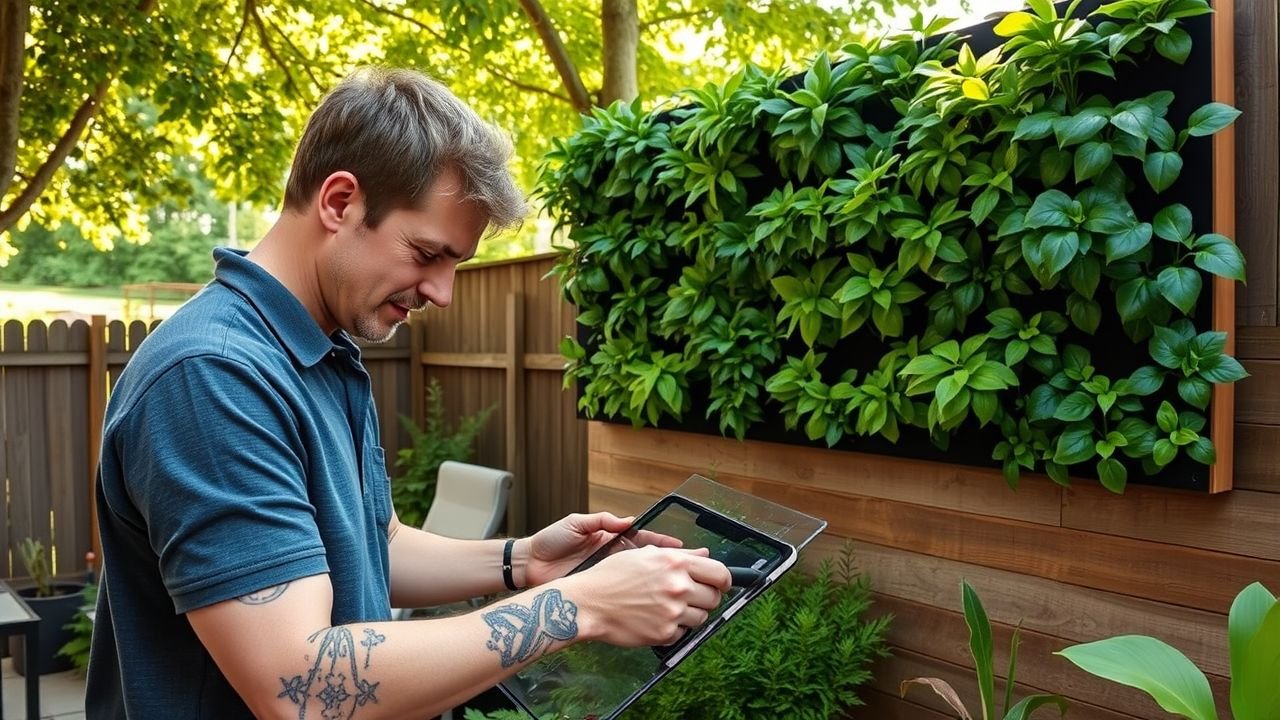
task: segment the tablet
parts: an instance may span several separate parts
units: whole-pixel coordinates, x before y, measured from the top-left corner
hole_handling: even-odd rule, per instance
[[[728,488],[696,475],[671,494],[660,499],[624,531],[578,566],[573,572],[585,570],[611,554],[645,545],[649,532],[679,538],[687,548],[707,547],[711,557],[728,565],[734,583],[705,623],[670,646],[625,648],[598,642],[581,643],[535,661],[499,685],[516,706],[539,720],[611,720],[617,716],[797,562],[798,552],[796,541],[806,545],[827,523]],[[768,532],[751,525],[753,516],[772,531]]]

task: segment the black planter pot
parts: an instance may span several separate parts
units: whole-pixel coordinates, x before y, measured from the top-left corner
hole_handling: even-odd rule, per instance
[[[49,597],[35,597],[36,588],[24,588],[17,591],[33,611],[40,616],[37,674],[41,675],[70,670],[73,666],[70,658],[58,655],[58,650],[71,639],[73,633],[63,628],[73,619],[83,602],[82,592],[85,586],[77,583],[56,583],[53,587],[56,595]],[[25,638],[19,635],[9,637],[9,649],[15,672],[25,677],[26,671]]]

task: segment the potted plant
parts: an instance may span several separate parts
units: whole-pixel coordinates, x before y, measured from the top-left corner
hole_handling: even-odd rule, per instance
[[[30,580],[30,586],[16,589],[30,607],[41,619],[39,631],[38,666],[35,671],[40,675],[72,669],[71,660],[58,654],[59,649],[71,639],[71,633],[63,627],[68,625],[79,610],[84,583],[58,581],[51,576],[43,543],[26,537],[19,545],[19,553]],[[27,673],[24,636],[14,636],[9,639],[14,669],[20,676]]]

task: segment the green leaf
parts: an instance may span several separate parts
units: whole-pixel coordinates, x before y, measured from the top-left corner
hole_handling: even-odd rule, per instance
[[[927,377],[951,370],[955,364],[935,355],[929,354],[921,355],[911,359],[899,373],[904,376],[917,375],[922,375]]]
[[[1169,464],[1176,457],[1177,451],[1177,446],[1168,439],[1161,438],[1155,441],[1152,451],[1151,459],[1155,462],[1158,467],[1163,467]]]
[[[1212,385],[1207,380],[1197,377],[1187,377],[1179,380],[1177,388],[1179,396],[1190,405],[1203,410],[1208,407],[1212,392]]]
[[[1092,396],[1084,392],[1077,391],[1068,395],[1059,405],[1053,417],[1064,422],[1074,422],[1085,419],[1092,413],[1096,406],[1096,402]]]
[[[1054,119],[1058,117],[1057,113],[1051,112],[1040,112],[1022,118],[1018,123],[1012,139],[1016,141],[1021,140],[1036,140],[1046,137],[1052,133]]]
[[[1252,666],[1260,650],[1264,666],[1267,649],[1272,659],[1280,657],[1280,636],[1272,618],[1280,606],[1275,597],[1260,583],[1255,582],[1242,590],[1233,601],[1228,618],[1228,636],[1230,652],[1231,677],[1235,679],[1231,687],[1231,703],[1236,720],[1261,720],[1268,717],[1276,717],[1280,710],[1274,699],[1275,674],[1268,683],[1261,673],[1266,668]],[[1259,679],[1272,687],[1253,685]],[[1269,693],[1273,698],[1269,706],[1266,697]]]
[[[1192,46],[1191,36],[1181,28],[1175,27],[1168,34],[1157,36],[1154,44],[1158,53],[1164,57],[1178,64],[1183,64],[1191,52]]]
[[[1064,466],[1078,463],[1087,460],[1095,455],[1095,444],[1092,429],[1082,429],[1063,432],[1058,438],[1054,454],[1053,461]]]
[[[1192,234],[1192,218],[1190,210],[1184,205],[1178,203],[1166,207],[1157,212],[1152,225],[1154,232],[1158,237],[1173,242],[1181,242]]]
[[[1076,151],[1074,158],[1074,166],[1076,182],[1080,183],[1099,174],[1112,162],[1113,154],[1110,144],[1103,142],[1091,142],[1083,143]]]
[[[1188,119],[1187,133],[1192,136],[1206,136],[1214,134],[1228,126],[1241,114],[1239,110],[1223,103],[1211,102],[1193,111]]]
[[[1153,366],[1143,366],[1134,371],[1129,377],[1130,389],[1133,394],[1139,396],[1148,396],[1159,390],[1163,383],[1165,372]]]
[[[1158,193],[1168,189],[1177,179],[1183,166],[1183,160],[1177,152],[1169,151],[1159,151],[1148,154],[1143,164],[1144,174],[1152,188]]]
[[[1156,283],[1162,296],[1185,314],[1190,315],[1195,308],[1202,288],[1202,282],[1199,272],[1191,268],[1183,267],[1167,267],[1157,276]]]
[[[1206,437],[1200,436],[1193,441],[1186,449],[1188,455],[1196,461],[1206,465],[1213,465],[1216,461],[1216,451],[1211,440]]]
[[[1048,147],[1043,149],[1040,156],[1040,170],[1042,183],[1048,187],[1055,186],[1067,177],[1072,168],[1072,152],[1055,147]]]
[[[1119,233],[1109,235],[1106,240],[1104,253],[1108,264],[1130,256],[1144,249],[1149,245],[1152,235],[1152,225],[1147,223],[1136,223],[1129,228]]]
[[[804,285],[799,279],[789,276],[783,276],[772,278],[771,284],[783,300],[790,302],[804,297]]]
[[[1116,494],[1122,494],[1125,488],[1127,480],[1127,470],[1121,462],[1112,456],[1100,461],[1096,467],[1100,482],[1105,488]]]
[[[1238,247],[1230,241],[1225,239],[1221,242],[1202,243],[1203,238],[1199,238],[1196,243],[1197,251],[1193,257],[1195,265],[1212,274],[1243,282],[1245,278],[1245,261]]]
[[[1154,360],[1165,368],[1173,369],[1180,367],[1182,356],[1186,353],[1185,342],[1177,332],[1168,328],[1157,326],[1148,345],[1149,353]]]
[[[1206,677],[1183,654],[1160,640],[1146,636],[1126,635],[1069,647],[1057,653],[1087,672],[1111,681],[1146,691],[1165,711],[1196,720],[1217,720],[1212,694]]]
[[[1040,194],[1033,203],[1026,215],[1025,226],[1030,228],[1051,227],[1072,227],[1072,222],[1068,213],[1072,206],[1073,200],[1063,192],[1051,189]]]
[[[1060,712],[1060,717],[1065,716],[1068,706],[1067,701],[1059,695],[1036,694],[1025,697],[1011,708],[1010,708],[1002,720],[1028,720],[1036,709],[1051,703],[1057,705]]]
[[[1053,122],[1054,132],[1058,142],[1058,146],[1063,148],[1093,139],[1108,123],[1108,118],[1099,112],[1089,109],[1072,116],[1059,118]]]
[[[1068,314],[1073,324],[1083,331],[1089,334],[1094,334],[1101,323],[1102,311],[1099,303],[1091,299],[1085,299],[1078,295],[1070,295],[1068,299]]]
[[[978,595],[966,581],[962,580],[962,597],[964,616],[970,635],[969,648],[974,660],[981,702],[984,709],[984,719],[994,716],[994,652],[991,626],[980,599]]]
[[[1027,31],[1033,27],[1035,20],[1033,16],[1026,12],[1018,11],[1006,14],[994,28],[993,31],[997,36],[1004,37],[1012,37]]]
[[[1234,382],[1249,376],[1237,359],[1227,355],[1217,355],[1215,360],[1210,363],[1208,358],[1202,359],[1199,374],[1205,380],[1215,383],[1229,383]]]
[[[1172,433],[1177,429],[1178,423],[1178,418],[1177,413],[1172,404],[1167,401],[1162,401],[1157,412],[1157,425],[1162,432],[1167,433]]]
[[[1041,256],[1050,273],[1058,273],[1065,269],[1079,253],[1079,236],[1075,231],[1055,230],[1046,233],[1041,244]]]

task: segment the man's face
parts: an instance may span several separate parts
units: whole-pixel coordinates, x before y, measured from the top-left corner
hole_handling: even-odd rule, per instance
[[[395,210],[387,214],[375,230],[365,227],[361,221],[342,228],[335,236],[328,252],[322,258],[320,273],[321,295],[328,315],[335,325],[366,341],[385,342],[411,311],[424,308],[429,304],[444,308],[451,302],[456,265],[472,257],[488,222],[482,206],[463,199],[462,185],[455,170],[441,174],[418,208]]]

